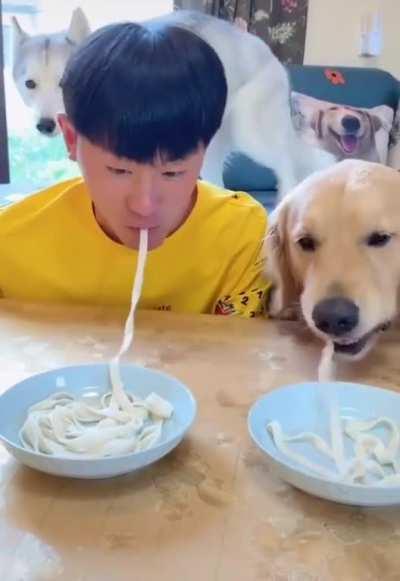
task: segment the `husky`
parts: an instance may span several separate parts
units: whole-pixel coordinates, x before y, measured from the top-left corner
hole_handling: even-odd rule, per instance
[[[216,52],[224,67],[228,88],[227,104],[221,127],[209,145],[201,174],[204,179],[222,186],[225,163],[233,152],[241,152],[261,165],[272,169],[277,176],[280,198],[310,173],[332,165],[336,158],[328,153],[305,144],[296,133],[291,119],[289,78],[284,67],[261,39],[225,21],[199,12],[181,10],[156,19],[191,31],[207,42]],[[74,12],[67,32],[30,37],[21,27],[15,17],[13,21],[14,56],[13,61],[13,77],[25,103],[36,111],[38,131],[51,137],[58,133],[57,114],[63,111],[62,95],[59,85],[66,62],[76,48],[90,32],[88,22],[82,10],[78,7]]]
[[[12,18],[13,61],[12,66],[12,75],[16,86],[26,106],[33,110],[36,127],[39,132],[50,137],[57,135],[60,131],[57,122],[57,115],[64,110],[61,90],[59,84],[67,61],[76,48],[90,33],[89,25],[85,15],[81,9],[77,7],[72,14],[69,28],[62,32],[45,35],[30,35],[22,29],[16,18]]]

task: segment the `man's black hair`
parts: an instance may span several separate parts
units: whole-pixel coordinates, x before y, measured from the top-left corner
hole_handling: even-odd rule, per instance
[[[94,144],[101,146],[118,156],[134,160],[140,163],[152,163],[158,154],[169,160],[177,160],[195,152],[200,144],[207,146],[220,126],[226,102],[227,86],[223,66],[215,51],[204,41],[192,32],[171,25],[157,24],[118,23],[107,26],[90,35],[72,56],[67,64],[61,83],[66,113],[76,130]]]

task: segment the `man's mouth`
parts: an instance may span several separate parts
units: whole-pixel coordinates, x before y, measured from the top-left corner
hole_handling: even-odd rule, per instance
[[[130,228],[128,229],[138,231],[142,229],[151,231],[156,229],[160,226],[158,225],[142,225],[138,226],[134,225],[128,225],[127,228]]]
[[[359,355],[369,344],[375,337],[379,333],[386,331],[390,327],[390,322],[386,322],[376,326],[370,331],[355,341],[343,339],[334,341],[334,345],[335,353],[346,355],[352,357]]]
[[[340,135],[331,129],[330,130],[332,134],[338,142],[342,149],[346,154],[352,154],[356,151],[358,144],[358,137],[353,134],[348,134]]]

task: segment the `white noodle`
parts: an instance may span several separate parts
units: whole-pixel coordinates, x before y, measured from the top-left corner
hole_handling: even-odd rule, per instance
[[[137,267],[132,291],[130,312],[126,321],[122,343],[117,355],[111,360],[109,368],[112,391],[101,396],[77,399],[73,395],[63,392],[58,392],[29,408],[27,418],[20,432],[20,440],[25,447],[41,453],[74,458],[79,457],[92,458],[113,456],[146,450],[156,444],[161,435],[163,422],[173,414],[173,408],[171,404],[153,392],[142,400],[125,391],[120,375],[120,359],[132,344],[134,333],[134,315],[141,293],[143,283],[148,243],[148,231],[141,229]],[[65,387],[65,382],[57,378],[56,387]]]
[[[331,479],[335,479],[335,474],[327,470],[301,455],[293,451],[287,446],[287,442],[304,439],[297,436],[288,438],[283,432],[279,422],[274,421],[269,423],[267,427],[271,434],[278,449],[284,454],[299,464],[307,468],[320,476]],[[313,443],[315,443],[314,438],[320,443],[320,438],[314,434],[312,434],[311,439]],[[322,448],[326,448],[326,442]],[[300,435],[304,437],[304,433]],[[308,438],[307,439],[311,436],[307,434]]]
[[[355,441],[355,446],[361,447],[367,450],[368,453],[374,456],[381,465],[391,464],[396,473],[399,471],[399,458],[400,432],[394,421],[385,417],[381,417],[371,421],[362,421],[356,420],[348,421],[345,427],[345,433]],[[389,443],[386,447],[378,437],[370,435],[365,435],[365,433],[381,425],[387,427],[390,433]]]
[[[126,321],[122,343],[117,354],[110,362],[110,378],[112,386],[112,392],[111,407],[116,409],[119,407],[127,411],[131,410],[131,403],[125,392],[120,375],[119,362],[121,357],[129,348],[133,342],[134,330],[134,316],[136,307],[140,297],[143,284],[148,242],[148,230],[140,230],[139,252],[136,273],[132,289],[131,304],[130,310]]]
[[[318,370],[318,379],[320,383],[320,394],[326,410],[329,410],[329,419],[331,442],[333,457],[339,474],[343,475],[345,470],[344,445],[342,428],[336,390],[334,388],[325,386],[324,383],[334,381],[335,370],[334,355],[334,342],[328,341],[323,349]]]
[[[341,470],[336,461],[334,446],[330,446],[322,437],[311,432],[305,432],[290,436],[284,433],[279,422],[275,421],[268,423],[267,428],[273,438],[275,444],[279,451],[300,465],[305,467],[317,475],[335,481],[368,485],[372,483],[379,485],[400,485],[400,456],[399,452],[400,428],[389,418],[382,417],[370,421],[348,420],[343,432],[354,441],[354,456],[343,462]],[[306,457],[291,450],[288,444],[301,441],[308,442],[328,458],[336,462],[336,472],[327,470],[323,467],[312,462]],[[387,446],[380,437],[366,432],[383,425],[391,433]]]
[[[331,440],[332,451],[336,467],[340,474],[343,474],[345,469],[344,448],[343,436],[338,403],[337,399],[337,395],[334,389],[326,388],[323,384],[334,380],[335,371],[334,354],[334,342],[328,341],[323,349],[318,370],[318,380],[320,383],[320,393],[325,409],[329,410],[329,416]]]
[[[368,421],[358,420],[349,420],[344,423],[340,417],[339,406],[336,392],[332,389],[324,389],[324,382],[328,382],[333,380],[334,365],[333,361],[334,349],[333,343],[328,343],[323,350],[319,367],[318,374],[320,385],[320,392],[324,406],[329,411],[330,445],[319,435],[311,432],[304,432],[290,436],[284,433],[279,423],[275,421],[269,423],[266,428],[271,434],[275,444],[279,451],[298,464],[305,467],[317,475],[335,481],[365,485],[374,484],[381,486],[395,486],[400,485],[400,430],[396,423],[389,418],[383,417]],[[287,444],[300,441],[307,442],[336,464],[336,472],[330,471],[292,450]],[[353,440],[354,456],[346,460],[344,452],[344,439],[345,435]],[[389,433],[389,439],[387,445],[377,436],[368,432],[379,427],[384,427]]]
[[[334,354],[334,345],[332,341],[326,343],[322,353],[318,370],[318,381],[323,382],[329,382],[334,380],[335,371],[333,358]]]

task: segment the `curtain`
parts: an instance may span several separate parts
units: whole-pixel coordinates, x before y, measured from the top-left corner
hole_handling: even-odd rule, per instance
[[[184,9],[199,10],[234,23],[238,26],[262,38],[270,47],[279,60],[284,63],[295,63],[302,64],[304,56],[305,38],[306,32],[308,0],[174,0],[174,9]]]

